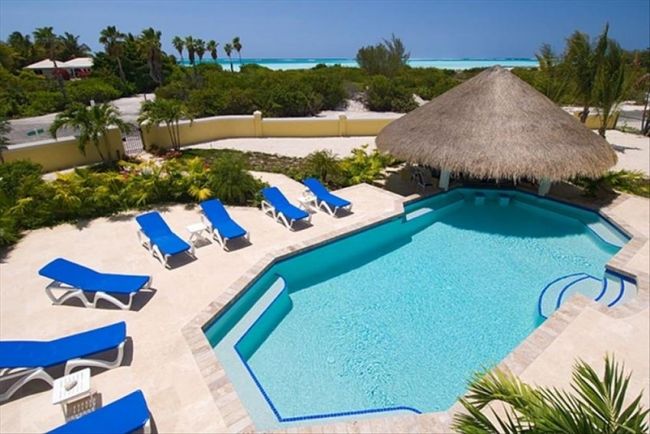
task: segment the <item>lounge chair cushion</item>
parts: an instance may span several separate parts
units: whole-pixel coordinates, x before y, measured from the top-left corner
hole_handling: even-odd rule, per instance
[[[265,199],[274,207],[276,211],[282,214],[287,218],[291,220],[298,220],[308,218],[309,214],[305,211],[291,204],[277,187],[270,187],[262,190],[262,193]]]
[[[320,200],[325,202],[332,207],[336,208],[340,208],[345,207],[351,205],[350,202],[331,193],[323,186],[321,182],[314,178],[308,178],[303,181],[304,185],[308,187],[311,192]]]
[[[113,349],[126,340],[126,322],[117,323],[50,341],[0,341],[0,368],[33,368],[55,366],[76,358],[82,358],[97,353]]]
[[[232,219],[223,205],[217,198],[199,203],[205,215],[221,236],[228,239],[233,239],[245,236],[247,232]]]
[[[137,216],[136,220],[144,233],[158,248],[162,254],[171,256],[192,249],[189,244],[172,232],[158,212],[154,211]]]
[[[148,407],[142,391],[138,390],[77,419],[69,422],[49,432],[51,434],[103,434],[107,433],[116,434],[125,434],[130,433],[144,426],[149,419],[150,415]]]
[[[101,273],[81,265],[67,260],[63,258],[57,258],[49,263],[39,270],[40,275],[88,292],[96,292],[98,291],[117,294],[128,294],[136,292],[143,288],[150,278],[149,276],[139,275],[126,275]]]

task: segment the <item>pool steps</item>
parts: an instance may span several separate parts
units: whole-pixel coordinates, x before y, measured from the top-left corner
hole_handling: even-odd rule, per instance
[[[406,214],[405,219],[406,221],[410,221],[416,218],[430,213],[434,211],[432,208],[424,207]]]
[[[538,302],[538,312],[542,317],[547,318],[574,294],[579,293],[610,308],[624,303],[636,294],[636,283],[629,278],[607,269],[602,280],[586,273],[575,273],[559,277],[546,285],[540,294]]]

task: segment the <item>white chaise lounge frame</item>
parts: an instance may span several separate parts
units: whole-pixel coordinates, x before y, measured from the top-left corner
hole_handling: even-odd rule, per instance
[[[283,224],[290,230],[294,231],[293,225],[296,220],[292,218],[289,222],[282,212],[277,212],[275,207],[265,200],[262,200],[261,204],[261,208],[264,214],[269,214],[275,221],[279,221]],[[307,222],[311,222],[311,213],[307,212],[309,216],[306,218]]]
[[[48,284],[45,289],[46,293],[54,305],[60,305],[71,299],[76,298],[80,300],[85,307],[91,307],[96,308],[99,300],[104,300],[123,310],[129,310],[132,305],[133,298],[139,291],[128,294],[128,302],[124,303],[116,297],[107,292],[101,291],[88,291],[68,285],[62,282],[55,280]],[[152,282],[152,276],[149,279],[141,289],[149,289]],[[86,292],[94,294],[92,303],[86,296]],[[57,297],[53,291],[65,291],[62,295]]]
[[[168,261],[172,255],[163,255],[159,249],[157,245],[153,244],[149,238],[142,230],[143,229],[138,229],[137,234],[139,242],[147,249],[151,252],[153,257],[161,261],[161,262],[166,268],[170,268]],[[193,243],[188,243],[190,247],[189,251],[192,257],[195,257],[195,249]]]
[[[202,223],[207,227],[208,231],[212,234],[213,238],[224,250],[228,251],[227,242],[231,239],[226,237],[222,237],[219,232],[212,224],[208,218],[207,218],[203,212],[201,212],[200,215]],[[247,230],[246,233],[243,237],[250,242],[250,234]]]
[[[37,368],[8,368],[0,369],[0,383],[10,380],[17,379],[5,392],[0,394],[0,403],[8,400],[16,391],[29,382],[35,380],[42,380],[53,386],[54,380],[52,376],[46,372],[45,368],[39,367]],[[95,367],[107,369],[112,369],[121,365],[124,357],[124,348],[126,343],[126,339],[118,345],[116,359],[107,361],[101,359],[79,358],[68,360],[65,364],[64,375],[68,375],[76,368]]]
[[[335,217],[338,210],[341,209],[350,212],[352,211],[352,205],[351,203],[348,205],[340,207],[334,207],[334,209],[328,204],[325,201],[321,200],[317,197],[315,197],[315,200],[318,208],[320,208],[327,212],[330,216]],[[309,190],[306,191],[309,192]]]

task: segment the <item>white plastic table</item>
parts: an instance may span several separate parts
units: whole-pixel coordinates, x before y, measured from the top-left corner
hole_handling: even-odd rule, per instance
[[[73,419],[94,411],[95,405],[94,393],[91,389],[90,384],[90,368],[87,368],[74,372],[68,375],[54,380],[52,396],[52,405],[61,404],[66,421]]]
[[[198,222],[200,223],[195,223],[190,225],[185,228],[190,234],[189,240],[192,245],[196,247],[195,242],[202,238],[205,238],[204,232],[207,232],[207,227],[204,223]]]
[[[317,211],[318,206],[317,205],[317,200],[316,196],[311,193],[304,192],[298,199],[301,208],[307,211],[314,210],[312,211]]]

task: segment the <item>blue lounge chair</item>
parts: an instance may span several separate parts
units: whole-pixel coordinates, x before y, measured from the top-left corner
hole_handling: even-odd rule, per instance
[[[328,212],[331,216],[335,216],[337,211],[340,209],[351,211],[352,203],[331,193],[320,181],[314,178],[308,178],[302,181],[303,183],[315,197],[317,207],[321,208]]]
[[[49,263],[39,270],[40,275],[53,280],[46,288],[46,293],[53,303],[59,305],[72,298],[77,298],[87,307],[96,307],[99,300],[103,299],[123,309],[130,309],[134,295],[144,288],[149,288],[151,281],[151,277],[142,275],[126,275],[101,273],[81,265],[62,258],[57,258]],[[128,296],[128,303],[121,302],[116,296]],[[52,290],[61,290],[65,293],[57,298]],[[94,297],[92,302],[87,298],[86,293],[93,293]]]
[[[218,199],[213,199],[207,201],[201,202],[200,205],[202,212],[202,220],[213,236],[223,249],[227,251],[227,241],[233,239],[244,237],[249,238],[247,231],[240,226],[232,219],[223,205]]]
[[[187,252],[194,257],[194,247],[172,232],[161,216],[156,210],[136,217],[136,221],[140,226],[138,233],[138,238],[143,245],[152,252],[152,255],[162,261],[166,268],[169,266],[168,262],[169,258],[180,253]]]
[[[28,382],[36,379],[40,379],[53,386],[53,378],[44,369],[59,365],[65,364],[64,375],[68,375],[72,370],[78,367],[97,367],[109,369],[119,366],[122,362],[126,340],[126,322],[120,322],[114,324],[49,341],[0,341],[0,381],[16,380],[5,393],[0,394],[0,402],[8,399],[21,387]],[[115,359],[110,361],[88,358],[94,355],[116,349],[118,354]]]
[[[151,433],[150,420],[150,413],[144,396],[141,390],[137,390],[111,403],[77,419],[72,420],[61,426],[49,432],[49,434],[126,434],[141,429],[146,433]]]
[[[280,221],[288,228],[292,231],[294,222],[301,220],[311,221],[311,215],[307,212],[291,204],[280,190],[276,187],[270,187],[262,190],[262,194],[264,198],[261,205],[263,212],[272,216],[276,221]]]

